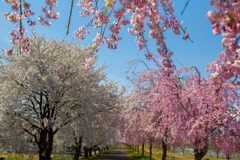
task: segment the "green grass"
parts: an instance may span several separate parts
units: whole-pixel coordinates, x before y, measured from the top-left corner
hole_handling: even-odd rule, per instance
[[[148,146],[145,146],[145,150],[144,155],[146,156],[142,157],[139,153],[138,155],[138,152],[131,149],[129,145],[125,145],[128,151],[128,154],[130,158],[131,156],[131,160],[149,160],[149,151]],[[175,159],[176,160],[194,160],[194,159],[193,155],[187,154],[179,154],[168,151],[167,158],[167,160],[171,160],[173,156]],[[162,150],[156,147],[153,147],[152,154],[152,160],[161,160],[161,159],[162,153],[161,155]],[[225,159],[218,158],[220,159],[218,159],[214,157],[210,157],[206,156],[201,160],[207,160],[205,159],[214,160],[227,160]],[[140,150],[141,152],[141,148],[140,146]]]
[[[27,154],[0,154],[0,157],[4,157],[5,159],[6,160],[38,160],[37,155],[34,155],[30,156]],[[53,160],[72,160],[72,156],[70,155],[54,155],[52,159]]]
[[[149,160],[149,157],[145,156],[143,156],[139,155],[137,151],[135,151],[132,149],[131,149],[129,145],[125,145],[125,146],[127,149],[127,153],[131,160]]]
[[[23,154],[1,154],[0,152],[0,157],[4,157],[5,159],[6,160],[38,160],[37,155]],[[52,158],[53,156],[52,160],[72,160],[73,155],[53,155]],[[97,155],[93,154],[92,157],[86,158],[80,158],[80,160],[93,160],[100,156],[101,154],[100,155],[97,151]],[[105,151],[101,153],[106,153],[110,151],[109,149],[108,151]],[[115,147],[114,145],[113,148]]]

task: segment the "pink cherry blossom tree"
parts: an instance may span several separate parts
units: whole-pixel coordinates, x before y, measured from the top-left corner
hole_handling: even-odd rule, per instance
[[[174,71],[170,74],[163,68],[142,73],[140,76],[140,83],[144,84],[149,83],[154,84],[147,89],[140,91],[142,96],[141,96],[143,104],[148,104],[148,112],[146,116],[148,121],[145,125],[145,127],[148,132],[148,138],[153,137],[154,141],[162,140],[163,144],[163,155],[162,159],[165,160],[168,146],[177,142],[194,148],[195,160],[201,160],[206,154],[211,143],[217,144],[223,153],[225,148],[228,152],[228,153],[236,151],[239,146],[239,95],[239,88],[235,85],[231,83],[221,83],[217,85],[211,78],[207,79],[202,79],[199,71],[194,67]],[[219,137],[222,137],[221,144],[215,142],[219,142]],[[183,80],[182,75],[186,75]],[[138,89],[136,93],[140,93]]]
[[[184,142],[194,148],[195,159],[198,160],[202,159],[206,155],[209,145],[214,141],[216,137],[224,135],[230,132],[233,134],[228,134],[228,138],[232,138],[237,140],[239,136],[239,123],[237,117],[239,117],[239,105],[238,107],[239,92],[238,88],[234,85],[230,83],[226,83],[219,85],[214,84],[212,80],[210,79],[205,80],[201,78],[201,75],[197,69],[195,74],[190,76],[182,86],[183,89],[181,94],[179,96],[180,100],[181,113],[183,113],[176,122],[179,122],[183,117],[186,124],[178,124],[178,129],[176,133],[181,134],[182,131],[185,136],[181,136]],[[221,141],[228,143],[227,137]],[[235,143],[235,147],[238,145]]]

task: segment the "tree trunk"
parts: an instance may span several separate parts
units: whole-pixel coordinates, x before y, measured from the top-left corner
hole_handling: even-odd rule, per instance
[[[137,150],[139,155],[139,145],[137,145]]]
[[[44,129],[40,131],[39,144],[39,160],[51,160],[51,155],[53,147],[53,140],[54,134],[52,128],[48,129]]]
[[[89,153],[89,156],[92,157],[92,147],[88,149]]]
[[[167,145],[164,141],[163,139],[162,142],[162,160],[166,160],[167,158]]]
[[[75,144],[74,148],[75,152],[74,155],[73,160],[79,160],[79,158],[81,154],[82,141],[82,137],[81,136],[78,140],[78,142],[75,142]]]
[[[88,152],[88,148],[86,147],[84,147],[84,158],[88,158],[89,157]]]
[[[144,143],[142,143],[142,156],[144,156]]]
[[[195,160],[202,160],[203,157],[207,154],[208,148],[207,146],[201,149],[194,149],[194,154]]]
[[[226,159],[229,160],[230,160],[230,156],[231,155],[227,154]]]
[[[150,160],[152,160],[152,143],[150,143],[149,148],[149,156]]]
[[[219,157],[219,151],[217,149],[216,154],[218,160]]]

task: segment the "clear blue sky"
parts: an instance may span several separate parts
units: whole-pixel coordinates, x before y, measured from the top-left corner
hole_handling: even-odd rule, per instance
[[[221,50],[221,37],[213,35],[211,29],[211,25],[206,16],[207,11],[213,9],[209,4],[209,0],[199,0],[201,1],[192,0],[189,5],[183,16],[179,15],[184,6],[186,0],[175,0],[175,9],[179,20],[183,21],[189,32],[194,43],[182,40],[181,37],[177,37],[169,32],[166,36],[168,48],[169,48],[175,53],[173,59],[175,64],[179,67],[182,65],[187,66],[197,66],[205,77],[208,75],[206,68],[207,64],[213,61]],[[98,54],[97,64],[98,66],[103,64],[108,65],[106,72],[109,77],[117,82],[121,85],[128,85],[125,72],[128,70],[129,62],[136,59],[141,59],[151,66],[152,66],[149,61],[145,60],[143,53],[139,51],[136,46],[135,39],[127,32],[127,28],[124,28],[121,33],[123,38],[117,50],[113,50],[102,47]],[[76,41],[72,33],[77,29],[79,25],[83,24],[85,21],[78,15],[79,11],[77,7],[74,8],[73,21],[69,35],[65,37],[67,17],[68,17],[68,11],[70,6],[70,2],[62,1],[57,9],[61,15],[60,20],[54,21],[52,27],[42,27],[38,25],[35,29],[38,33],[50,38],[62,39],[64,38],[69,41]],[[0,47],[8,47],[9,37],[8,33],[14,26],[8,22],[2,17],[0,20]],[[2,2],[0,2],[0,13],[2,14],[8,10],[8,7]],[[37,3],[32,7],[36,8],[43,3]],[[83,45],[89,42],[76,42]],[[155,44],[150,42],[148,46],[152,46]],[[87,40],[91,42],[91,37]]]

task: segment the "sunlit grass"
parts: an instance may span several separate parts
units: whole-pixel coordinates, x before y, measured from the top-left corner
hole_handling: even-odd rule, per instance
[[[131,160],[148,160],[149,158],[145,156],[144,157],[138,154],[137,151],[132,150],[130,147],[131,146],[126,145],[125,146],[127,149],[127,153]]]
[[[38,160],[38,156],[33,154],[0,154],[0,157],[4,157],[5,159],[6,160]],[[72,156],[68,155],[53,155],[53,156],[52,160],[72,160]]]
[[[5,159],[6,160],[38,160],[38,155],[36,154],[11,154],[0,153],[0,157],[4,157]],[[73,156],[71,155],[57,155],[57,154],[52,156],[52,160],[72,160]],[[89,160],[94,159],[100,156],[99,152],[97,150],[96,154],[97,152],[96,156],[93,152],[93,155],[91,157],[87,158],[80,158],[80,160]],[[106,153],[110,151],[109,149],[108,151],[105,151],[101,153]],[[114,148],[116,145],[113,146],[113,147]]]
[[[171,160],[174,156],[175,160],[194,160],[194,159],[193,155],[189,154],[181,154],[175,153],[168,151],[168,152],[167,160]],[[153,147],[153,156],[154,160],[160,160],[162,155],[161,152],[162,154],[162,150],[155,147]],[[203,159],[204,160],[208,159],[211,160],[226,160],[224,159],[219,158],[219,159],[212,157],[205,156]],[[149,153],[149,149],[147,148],[146,147],[145,151],[148,155]]]
[[[145,155],[143,158],[140,154],[139,155],[137,151],[133,151],[130,147],[126,145],[126,146],[128,149],[128,154],[131,158],[131,160],[149,160],[149,150],[148,146],[145,146]],[[187,154],[179,154],[171,152],[168,151],[167,158],[167,160],[194,160],[194,159],[193,155]],[[152,154],[152,160],[161,160],[161,159],[162,153],[161,155],[162,150],[156,147],[153,147]],[[209,157],[207,156],[202,159],[204,160],[225,160],[227,159],[223,159],[214,157]],[[140,149],[141,151],[141,148]]]

